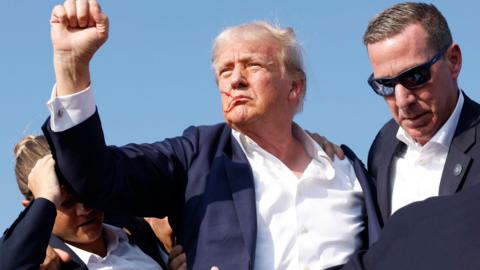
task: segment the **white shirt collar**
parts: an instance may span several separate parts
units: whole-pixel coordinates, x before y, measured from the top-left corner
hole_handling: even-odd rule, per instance
[[[423,147],[428,145],[435,144],[441,145],[447,148],[449,148],[454,135],[455,130],[463,107],[464,99],[463,95],[461,90],[459,90],[459,95],[456,106],[449,118],[444,124],[428,142]],[[423,148],[420,144],[416,143],[414,139],[400,126],[396,134],[396,138],[404,143],[409,147]]]
[[[326,177],[327,180],[332,180],[335,176],[335,171],[332,160],[328,156],[320,146],[301,128],[295,123],[293,123],[292,128],[292,132],[295,137],[300,140],[304,147],[307,153],[315,162],[320,163],[323,173]],[[259,146],[256,142],[246,135],[232,128],[232,136],[236,138],[242,148],[244,152],[247,156],[253,157],[252,153],[260,151],[267,153],[272,156],[273,155]]]
[[[128,237],[126,233],[121,229],[104,223],[103,226],[103,232],[102,236],[105,240],[107,244],[107,256],[114,250],[118,247],[120,241],[128,241]],[[69,248],[73,250],[78,257],[87,265],[89,261],[92,257],[101,257],[93,253],[78,248],[67,243],[65,243]]]

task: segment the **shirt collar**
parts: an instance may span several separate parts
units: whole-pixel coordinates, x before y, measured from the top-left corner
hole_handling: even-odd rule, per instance
[[[103,226],[103,231],[102,236],[105,240],[107,244],[107,256],[114,250],[116,249],[121,241],[128,241],[128,237],[126,233],[121,229],[104,223]],[[65,243],[87,266],[91,258],[96,257],[101,257],[95,254],[76,247],[70,244]]]
[[[300,126],[293,122],[292,128],[292,132],[295,137],[300,140],[306,151],[308,156],[310,156],[315,162],[320,163],[323,172],[328,180],[333,179],[335,175],[335,171],[332,160],[328,156],[318,143],[315,142]],[[232,135],[239,143],[242,149],[247,156],[248,157],[253,158],[253,152],[266,153],[272,155],[261,147],[253,140],[246,135],[232,128]]]
[[[461,90],[459,90],[459,96],[454,110],[448,119],[444,124],[435,134],[424,146],[432,144],[437,144],[449,148],[457,125],[458,123],[462,108],[463,108],[464,99],[463,94]],[[396,134],[396,138],[404,143],[409,147],[416,147],[423,148],[418,144],[417,144],[411,136],[400,126]]]

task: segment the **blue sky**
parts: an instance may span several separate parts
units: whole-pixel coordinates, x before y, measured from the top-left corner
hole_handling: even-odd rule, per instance
[[[372,71],[361,39],[369,18],[397,1],[253,1],[111,1],[100,1],[111,22],[110,38],[94,59],[91,69],[97,102],[102,119],[107,143],[120,145],[130,142],[151,142],[179,134],[190,125],[211,124],[223,121],[220,102],[210,65],[210,49],[213,39],[224,27],[254,20],[265,20],[294,28],[303,47],[308,79],[308,88],[304,110],[295,120],[303,127],[327,136],[332,141],[349,145],[365,162],[370,144],[378,130],[391,117],[383,100],[374,94],[365,81]],[[13,145],[24,135],[41,133],[40,127],[48,113],[45,105],[54,82],[49,26],[50,10],[58,1],[4,0],[2,4],[0,55],[1,101],[0,162],[0,230],[7,228],[22,210],[20,195],[15,182],[14,170]],[[480,41],[478,31],[480,2],[464,0],[433,2],[447,18],[455,41],[460,44],[463,54],[463,65],[459,85],[474,100],[480,100],[480,82],[476,66],[480,61]]]

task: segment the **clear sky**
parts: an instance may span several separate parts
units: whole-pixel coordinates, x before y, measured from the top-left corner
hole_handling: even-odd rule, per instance
[[[95,57],[91,68],[93,85],[102,120],[107,143],[120,145],[130,142],[151,142],[179,134],[190,125],[211,124],[223,121],[219,97],[210,67],[210,49],[213,39],[224,27],[254,20],[265,20],[294,28],[303,47],[308,79],[308,87],[304,111],[295,118],[301,126],[324,135],[334,142],[348,144],[366,162],[369,146],[380,127],[391,117],[383,100],[374,94],[365,81],[371,72],[365,48],[362,44],[362,36],[370,17],[396,2],[375,0],[363,1],[281,1],[277,0],[261,1],[252,0],[234,1],[100,1],[104,11],[109,15],[111,24],[110,38]],[[24,135],[41,133],[40,127],[48,113],[45,105],[54,83],[49,25],[51,7],[62,2],[50,0],[3,0],[0,19],[0,103],[1,130],[0,135],[0,232],[9,226],[21,211],[21,198],[15,182],[14,170],[13,145]],[[455,41],[460,44],[463,55],[463,65],[459,85],[472,98],[480,101],[480,81],[477,66],[480,61],[479,17],[480,2],[463,0],[451,1],[433,1],[447,18]]]

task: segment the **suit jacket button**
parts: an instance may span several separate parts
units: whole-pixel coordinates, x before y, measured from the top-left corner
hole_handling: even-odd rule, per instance
[[[459,176],[461,174],[462,170],[463,169],[461,164],[456,164],[453,170],[453,172],[455,176]]]

